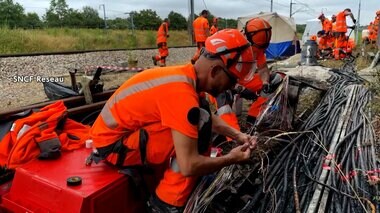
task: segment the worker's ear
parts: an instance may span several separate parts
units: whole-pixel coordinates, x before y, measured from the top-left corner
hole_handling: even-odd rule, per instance
[[[218,74],[219,73],[222,71],[222,67],[219,65],[212,65],[211,68],[211,76],[212,78],[216,78],[216,77]]]

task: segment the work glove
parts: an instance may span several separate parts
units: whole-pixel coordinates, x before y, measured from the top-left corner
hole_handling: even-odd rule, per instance
[[[349,27],[347,27],[353,30],[357,27],[354,25]]]
[[[353,23],[356,24],[356,19],[353,19]]]
[[[263,84],[262,88],[262,92],[267,93],[267,94],[271,93],[271,88],[270,84],[266,83],[264,84]]]
[[[166,37],[169,38],[169,34],[167,34]]]

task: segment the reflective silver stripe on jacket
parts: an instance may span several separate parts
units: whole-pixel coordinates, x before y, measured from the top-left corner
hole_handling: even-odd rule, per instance
[[[111,129],[115,129],[118,125],[118,124],[111,110],[115,104],[131,95],[159,86],[170,83],[181,83],[179,82],[187,83],[191,85],[195,88],[196,87],[195,82],[192,78],[184,75],[169,75],[171,76],[166,76],[146,81],[132,85],[126,88],[119,92],[115,95],[109,100],[107,102],[100,114],[103,120],[107,127]]]
[[[228,105],[225,105],[221,107],[217,110],[217,114],[220,115],[226,114],[233,113],[233,111],[230,105],[226,104]]]

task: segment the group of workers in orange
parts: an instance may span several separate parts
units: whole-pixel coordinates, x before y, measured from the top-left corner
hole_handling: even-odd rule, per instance
[[[197,60],[199,56],[199,52],[202,47],[204,47],[206,38],[212,35],[218,31],[218,25],[217,27],[218,18],[214,18],[210,29],[208,19],[209,12],[207,10],[203,10],[198,18],[195,19],[193,23],[194,38],[196,42],[197,46],[197,50],[193,57],[190,61],[194,64],[196,60]],[[167,39],[169,36],[168,30],[169,24],[169,20],[166,18],[160,26],[157,32],[156,42],[158,49],[159,53],[152,57],[153,62],[156,67],[158,65],[162,67],[166,66],[166,59],[169,54],[167,43]]]
[[[333,57],[337,60],[347,57],[351,54],[355,44],[353,39],[349,39],[349,38],[346,34],[348,28],[355,29],[355,25],[349,27],[347,26],[346,19],[347,16],[350,16],[354,24],[356,24],[356,20],[353,15],[350,8],[346,8],[346,9],[331,17],[331,21],[322,13],[318,18],[321,22],[322,26],[322,30],[317,33],[317,36],[312,36],[311,40],[318,40],[319,56],[322,58],[329,57]]]
[[[267,66],[264,51],[268,47],[271,37],[271,27],[268,22],[260,18],[255,18],[248,21],[243,33],[236,29],[223,29],[208,37],[208,29],[194,28],[195,33],[202,32],[207,34],[201,40],[197,40],[197,46],[200,48],[193,63],[180,66],[156,67],[136,74],[119,87],[105,105],[92,127],[90,134],[96,149],[92,155],[94,162],[105,160],[112,164],[117,166],[127,174],[134,177],[139,176],[144,184],[145,175],[138,172],[130,172],[130,168],[149,168],[150,174],[156,182],[149,184],[150,197],[147,202],[150,212],[182,212],[188,199],[196,184],[199,177],[219,170],[225,166],[247,162],[250,158],[251,151],[256,148],[256,138],[240,131],[239,125],[234,126],[232,122],[237,122],[236,116],[230,111],[231,103],[225,100],[221,101],[220,96],[226,97],[237,84],[244,86],[244,91],[255,95],[263,93],[270,93],[271,89],[270,80],[270,72]],[[237,142],[238,146],[225,155],[217,157],[210,157],[210,149],[212,145],[212,133],[220,134]],[[217,98],[219,108],[217,114],[212,113],[205,94]],[[195,26],[209,26],[204,20],[208,13],[203,11]],[[266,101],[265,94],[257,99],[259,107]],[[255,119],[259,112],[250,113],[251,119]],[[231,112],[230,116],[223,117],[222,112]],[[166,43],[163,38],[159,43]],[[167,37],[167,33],[160,38]]]
[[[373,21],[368,25],[368,29],[369,33],[367,38],[366,39],[367,42],[371,44],[372,44],[376,43],[378,36],[380,21],[380,11],[379,9],[376,13],[376,15]]]

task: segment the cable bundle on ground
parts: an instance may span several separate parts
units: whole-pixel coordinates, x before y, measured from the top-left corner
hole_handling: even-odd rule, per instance
[[[352,69],[334,70],[330,81],[331,87],[314,111],[298,130],[297,134],[291,133],[283,133],[271,139],[278,139],[276,147],[281,147],[281,152],[268,146],[268,139],[264,144],[260,142],[259,151],[255,152],[253,163],[248,165],[235,165],[225,168],[217,174],[214,180],[210,182],[210,177],[203,179],[203,186],[198,188],[198,192],[191,198],[187,209],[196,212],[322,212],[378,212],[378,187],[380,170],[377,162],[374,147],[376,136],[372,127],[368,107],[371,100],[371,95],[361,79],[354,74]],[[256,159],[261,152],[261,160]]]

